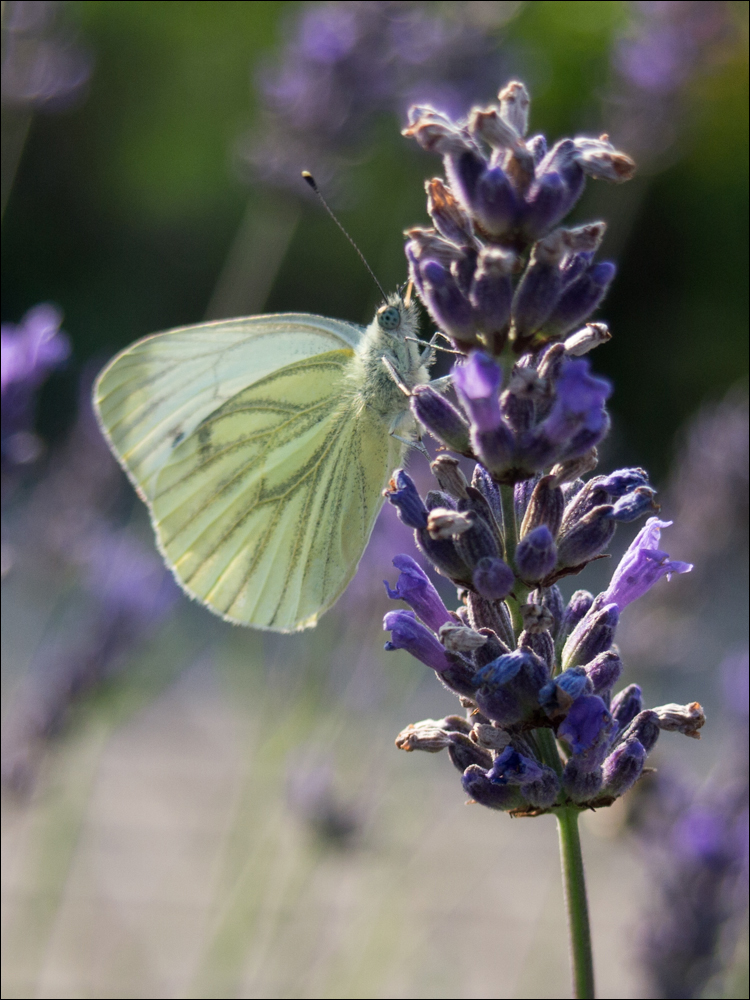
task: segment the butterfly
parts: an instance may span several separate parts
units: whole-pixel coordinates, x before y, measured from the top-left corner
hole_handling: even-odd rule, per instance
[[[111,449],[149,510],[159,549],[183,590],[227,621],[286,633],[310,627],[336,602],[355,573],[382,504],[382,491],[410,445],[419,442],[419,428],[409,408],[409,390],[426,382],[433,352],[417,340],[417,309],[408,294],[389,296],[366,329],[344,321],[304,314],[263,315],[184,327],[143,338],[117,355],[96,378],[93,394],[95,412]]]

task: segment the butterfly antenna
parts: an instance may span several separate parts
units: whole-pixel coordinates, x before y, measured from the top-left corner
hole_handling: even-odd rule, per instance
[[[302,177],[319,199],[325,209],[336,224],[353,247],[359,256],[367,270],[373,279],[381,294],[384,302],[387,302],[387,296],[380,282],[361,251],[354,240],[350,235],[329,206],[321,193],[313,176],[307,171],[302,171]]]

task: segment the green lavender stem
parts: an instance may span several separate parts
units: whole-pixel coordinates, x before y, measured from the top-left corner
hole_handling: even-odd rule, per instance
[[[578,827],[579,809],[564,808],[556,811],[558,825],[564,890],[568,917],[573,987],[573,996],[579,1000],[588,1000],[595,997],[594,979],[591,940],[583,864]]]

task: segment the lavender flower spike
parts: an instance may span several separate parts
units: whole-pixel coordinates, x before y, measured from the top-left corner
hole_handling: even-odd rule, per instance
[[[393,565],[400,570],[400,575],[394,590],[384,581],[388,595],[392,599],[398,599],[406,601],[421,619],[432,631],[437,632],[442,625],[453,620],[434,586],[419,565],[408,555],[400,554],[393,558]]]
[[[661,521],[653,516],[646,523],[624,555],[613,575],[608,589],[601,600],[603,604],[617,604],[620,611],[629,604],[643,595],[663,576],[670,578],[672,573],[686,573],[692,570],[692,564],[684,562],[671,560],[668,554],[658,548],[661,530],[674,523]]]

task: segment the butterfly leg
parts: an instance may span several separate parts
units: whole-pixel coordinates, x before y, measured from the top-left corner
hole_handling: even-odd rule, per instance
[[[419,427],[410,413],[406,412],[395,419],[389,432],[390,436],[411,448],[419,451],[431,461],[431,456],[422,442],[421,433]],[[410,437],[403,436],[397,432],[403,428],[406,434],[408,433],[403,424],[408,424],[415,429]]]

